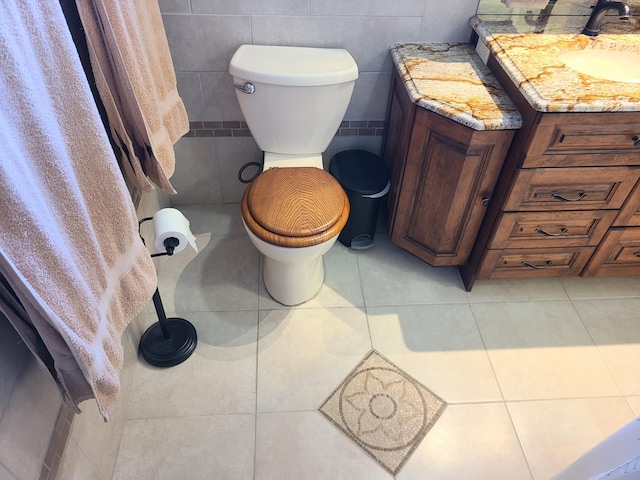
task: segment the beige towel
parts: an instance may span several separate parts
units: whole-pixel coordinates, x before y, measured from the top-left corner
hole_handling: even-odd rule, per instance
[[[157,0],[76,0],[88,43],[92,68],[100,96],[105,106],[113,137],[120,148],[126,173],[139,188],[147,191],[152,187],[146,177],[168,193],[176,193],[169,181],[175,169],[175,156],[173,144],[190,129],[184,105],[178,93],[175,73]]]
[[[0,98],[0,203],[0,270],[23,305],[54,361],[56,379],[64,392],[76,406],[84,399],[94,396],[105,419],[113,412],[119,392],[119,373],[123,363],[122,336],[127,325],[151,298],[158,282],[153,263],[138,234],[135,210],[107,138],[59,4],[48,0],[31,0],[27,2],[0,0]],[[25,343],[35,341],[24,334]]]

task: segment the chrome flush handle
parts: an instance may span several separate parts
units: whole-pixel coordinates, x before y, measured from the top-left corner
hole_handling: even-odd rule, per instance
[[[243,84],[245,85],[240,85],[234,84],[235,89],[236,89],[243,93],[249,94],[253,94],[255,92],[255,88],[253,84],[249,82],[247,82]]]

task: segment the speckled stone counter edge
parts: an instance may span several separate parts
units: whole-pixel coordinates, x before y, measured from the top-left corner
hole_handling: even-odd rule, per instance
[[[629,50],[640,53],[640,36],[635,32],[635,28],[626,28],[632,32],[620,33],[622,27],[612,26],[614,33],[605,33],[593,38],[580,34],[578,29],[569,29],[563,33],[541,34],[534,34],[526,32],[504,32],[500,26],[485,22],[476,15],[469,22],[479,37],[479,41],[485,44],[501,66],[533,108],[543,112],[589,112],[640,111],[640,84],[617,82],[592,77],[578,72],[564,65],[558,57],[561,52],[569,49],[602,48],[606,49]]]
[[[481,61],[471,45],[460,43],[397,43],[390,48],[393,62],[404,82],[406,90],[412,102],[421,107],[476,130],[494,130],[517,129],[521,127],[522,123],[520,114],[490,71]],[[470,74],[460,76],[460,72],[447,67],[447,57],[455,57],[457,61],[468,60]],[[416,76],[420,77],[419,83]]]

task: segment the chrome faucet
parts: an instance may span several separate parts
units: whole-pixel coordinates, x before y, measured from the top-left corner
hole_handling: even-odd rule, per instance
[[[582,34],[590,36],[597,36],[600,30],[602,22],[608,10],[614,9],[618,11],[619,18],[622,20],[628,20],[630,16],[630,9],[628,5],[622,1],[602,0],[598,0],[585,27],[582,32]]]

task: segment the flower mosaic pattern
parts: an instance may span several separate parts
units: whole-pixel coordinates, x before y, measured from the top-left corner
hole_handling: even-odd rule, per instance
[[[446,407],[446,403],[436,395],[376,352],[372,351],[365,358],[347,377],[320,408],[320,412],[342,431],[391,474],[396,474],[416,448]]]

